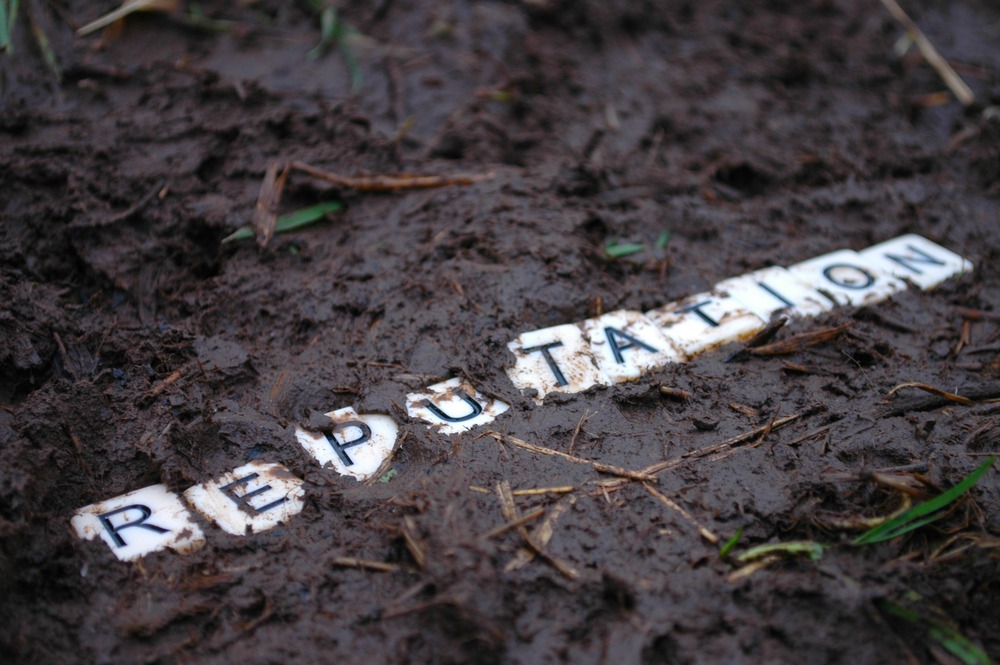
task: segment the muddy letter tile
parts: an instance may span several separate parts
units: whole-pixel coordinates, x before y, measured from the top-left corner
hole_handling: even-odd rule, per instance
[[[782,310],[793,318],[811,317],[832,309],[833,305],[817,292],[802,283],[782,267],[775,266],[737,277],[726,279],[716,285],[715,290],[726,292],[763,320],[768,321],[774,312]]]
[[[507,369],[507,374],[519,390],[534,389],[538,392],[534,400],[540,403],[546,394],[556,391],[573,393],[585,390],[595,385],[610,385],[611,381],[599,367],[581,330],[576,324],[567,324],[524,333],[507,345],[517,359],[514,367]]]
[[[656,325],[640,312],[619,310],[579,323],[600,368],[613,383],[621,383],[637,379],[645,372],[678,362],[685,362],[685,357],[662,333]]]
[[[303,482],[280,464],[272,463],[252,462],[238,468],[218,479],[188,489],[184,494],[185,498],[202,514],[219,525],[227,533],[240,536],[265,531],[299,513],[303,507]]]
[[[408,394],[406,400],[408,415],[431,423],[430,427],[443,434],[452,434],[466,431],[476,426],[488,423],[509,409],[509,405],[501,401],[488,398],[477,391],[467,382],[456,377],[447,381],[430,386],[424,392]]]
[[[918,235],[908,234],[873,246],[858,253],[872,265],[899,278],[905,278],[923,289],[930,289],[951,277],[971,271],[974,265],[960,256]]]
[[[398,426],[389,416],[370,414],[359,415],[351,406],[325,414],[330,418],[329,427],[313,432],[296,426],[296,438],[306,451],[324,466],[328,464],[342,475],[349,475],[363,481],[375,474],[385,460],[392,452],[398,433]]]
[[[788,268],[789,272],[806,285],[815,289],[838,306],[858,306],[880,302],[901,291],[907,289],[905,283],[874,265],[872,261],[851,250],[840,250],[835,252],[799,263]]]
[[[141,489],[79,509],[71,520],[72,528],[81,539],[90,540],[99,535],[112,550],[119,560],[130,561],[164,548],[169,548],[181,554],[186,554],[201,548],[205,542],[204,535],[178,496],[168,491],[165,485],[160,484]]]
[[[679,349],[690,357],[727,343],[743,340],[751,336],[765,325],[765,321],[750,311],[740,301],[722,292],[712,291],[692,296],[645,313]]]

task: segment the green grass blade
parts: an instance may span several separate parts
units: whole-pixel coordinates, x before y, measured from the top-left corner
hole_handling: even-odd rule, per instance
[[[333,202],[324,202],[314,206],[297,210],[287,215],[279,217],[275,227],[275,233],[284,233],[305,226],[321,219],[326,215],[340,209],[341,202],[331,201]]]
[[[914,507],[902,514],[867,532],[856,539],[853,544],[869,544],[889,539],[906,532],[899,529],[922,517],[934,513],[957,499],[971,488],[989,469],[993,465],[995,457],[991,456],[981,465],[968,476],[952,488],[931,500]],[[936,519],[936,518],[921,521],[910,529],[917,528]]]
[[[224,244],[240,240],[249,239],[255,237],[254,231],[248,226],[244,226],[239,229],[222,240],[221,243]]]
[[[334,42],[337,35],[337,27],[338,23],[336,9],[332,7],[327,7],[320,13],[321,29],[321,40],[316,46],[306,54],[309,59],[317,59],[326,53]]]
[[[9,20],[7,9],[4,0],[0,0],[0,49],[5,49],[11,40],[12,24]]]
[[[659,236],[656,241],[655,246],[657,249],[661,249],[665,248],[670,238],[670,231],[665,229]]]
[[[348,42],[347,29],[342,23],[338,25],[338,35],[337,40],[342,54],[344,58],[351,76],[351,91],[356,92],[361,86],[363,82],[363,77],[359,63],[353,52]]]
[[[287,215],[279,217],[275,226],[275,234],[289,232],[320,220],[326,215],[340,209],[342,204],[336,201],[319,203],[310,207],[297,210]],[[256,233],[250,226],[244,226],[222,240],[222,244],[254,238]]]
[[[745,563],[759,559],[770,554],[780,554],[792,556],[806,556],[814,561],[822,558],[826,546],[810,541],[791,541],[789,542],[764,545],[752,548],[737,557],[738,562]]]
[[[743,533],[743,529],[741,526],[732,538],[724,544],[719,553],[720,559],[725,560],[729,554],[739,541]]]
[[[645,245],[640,243],[626,243],[624,244],[618,244],[606,247],[605,249],[608,254],[617,258],[626,256],[640,252],[645,250]]]

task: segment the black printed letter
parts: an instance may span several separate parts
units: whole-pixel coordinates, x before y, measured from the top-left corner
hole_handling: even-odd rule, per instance
[[[459,389],[451,392],[461,397],[471,408],[470,414],[459,417],[453,417],[448,415],[430,400],[424,399],[418,403],[427,408],[437,417],[449,423],[458,423],[473,419],[482,413],[483,407],[463,390]]]
[[[692,311],[712,327],[718,327],[719,323],[700,310],[699,308],[711,304],[712,300],[701,302],[676,311],[679,313]]]
[[[119,534],[120,531],[130,527],[141,527],[159,533],[167,533],[169,530],[145,522],[151,515],[152,511],[146,506],[137,504],[124,507],[99,515],[99,520],[105,528],[110,534],[117,546],[122,547],[126,546],[126,543]],[[110,517],[130,510],[137,510],[142,513],[142,517],[137,521],[127,522],[116,527],[111,524]]]
[[[658,353],[657,349],[613,327],[605,327],[605,334],[615,359],[618,364],[623,364],[624,360],[622,356],[622,352],[632,348],[639,347],[651,353]],[[629,340],[624,344],[619,344],[615,336]]]
[[[856,289],[860,290],[870,287],[875,281],[874,277],[864,269],[848,264],[834,264],[824,269],[823,274],[829,281],[843,288]],[[856,271],[865,277],[865,284],[856,284],[849,281],[846,282],[837,280],[832,276],[834,269],[842,268]]]
[[[237,495],[232,488],[237,485],[244,485],[260,476],[256,472],[218,488],[237,504],[244,504],[252,508],[258,513],[265,512],[284,503],[288,497],[283,497],[262,507],[257,508],[248,503],[250,499],[273,488],[269,484],[242,495]]]
[[[328,442],[340,458],[345,466],[350,466],[354,463],[346,453],[346,449],[355,446],[365,443],[371,438],[371,429],[367,424],[361,421],[348,421],[336,424],[327,436]],[[350,427],[356,427],[360,429],[362,433],[360,437],[342,444],[338,443],[334,435]]]
[[[924,274],[921,270],[913,266],[909,262],[943,266],[944,262],[938,260],[911,245],[907,245],[907,249],[919,255],[924,258],[898,256],[893,254],[885,253],[885,257],[899,264],[905,268],[917,274]]]
[[[566,386],[568,383],[551,354],[550,349],[563,346],[563,342],[559,341],[543,345],[522,349],[524,353],[530,353],[536,351],[540,351],[543,355],[549,367],[553,373],[558,386]]]

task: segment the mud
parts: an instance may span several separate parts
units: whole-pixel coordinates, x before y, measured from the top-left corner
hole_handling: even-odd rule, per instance
[[[206,17],[238,21],[232,33],[207,34],[161,14],[133,16],[104,50],[71,31],[114,7],[115,2],[24,2],[51,40],[64,78],[58,83],[20,20],[13,54],[0,58],[0,654],[10,663],[344,662],[947,663],[951,657],[923,626],[885,612],[889,601],[946,621],[996,660],[1000,658],[997,593],[1000,481],[992,470],[949,519],[897,541],[859,548],[829,518],[873,517],[895,511],[900,498],[867,480],[873,468],[915,467],[939,488],[957,483],[999,445],[996,405],[966,406],[890,389],[914,380],[980,399],[998,398],[1000,125],[989,106],[1000,103],[999,9],[987,2],[906,2],[907,9],[978,95],[973,108],[927,96],[945,89],[931,68],[891,49],[902,32],[878,3],[861,0],[793,2],[349,2],[338,13],[360,33],[350,41],[364,77],[356,92],[339,50],[312,61],[304,55],[319,39],[319,21],[306,4],[263,0],[248,6],[202,2]],[[912,231],[974,261],[975,272],[926,292],[911,288],[880,304],[840,309],[786,326],[779,337],[855,322],[838,340],[789,355],[726,361],[740,345],[729,345],[623,385],[547,395],[541,404],[515,390],[504,370],[516,362],[507,344],[523,333],[620,309],[646,311],[709,289],[721,279],[846,248],[859,249]],[[304,510],[273,530],[237,537],[196,516],[208,542],[188,556],[165,551],[122,563],[102,541],[76,538],[69,519],[81,507],[161,482],[177,494],[252,462],[283,464],[304,486]],[[268,164],[289,158],[343,174],[488,172],[495,178],[470,186],[377,195],[336,188],[298,173],[288,180],[280,213],[334,198],[345,207],[326,222],[274,237],[268,247],[219,241],[250,221]],[[758,544],[808,539],[830,546],[819,561],[783,561],[730,583],[731,568],[691,522],[634,482],[603,494],[595,468],[478,436],[489,429],[608,466],[637,470],[793,416],[798,420],[722,455],[700,457],[660,474],[657,489],[723,542],[744,529],[736,553]],[[401,424],[393,474],[360,482],[312,462],[296,440],[295,427],[345,406]],[[488,425],[447,436],[406,415],[406,395],[453,377],[512,407]],[[507,481],[521,515],[543,506],[556,518],[526,525],[547,553],[531,558],[517,529],[486,540],[477,537],[509,521],[494,488]],[[646,243],[645,252],[610,260],[603,247],[613,241]],[[387,572],[338,565],[341,556],[395,565]],[[516,490],[572,485],[572,494],[522,495]],[[579,573],[568,580],[554,560]]]

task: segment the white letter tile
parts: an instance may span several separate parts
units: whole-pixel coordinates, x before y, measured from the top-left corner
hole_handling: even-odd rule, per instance
[[[188,489],[183,495],[198,511],[217,524],[228,533],[241,536],[265,531],[301,512],[304,504],[303,482],[280,464],[274,463],[251,462],[236,469],[220,478]]]
[[[721,292],[714,291],[695,295],[645,313],[676,346],[680,348],[689,358],[727,343],[738,341],[748,338],[767,324],[763,319],[754,314],[736,299]]]
[[[71,520],[71,524],[76,534],[84,540],[90,540],[99,535],[121,561],[131,561],[148,554],[168,547],[181,554],[186,554],[200,549],[206,543],[203,533],[177,495],[168,491],[165,485],[157,484],[79,509]]]
[[[779,310],[784,310],[790,317],[797,318],[812,317],[832,309],[833,305],[817,292],[802,283],[784,268],[779,266],[774,266],[737,277],[726,279],[716,285],[715,290],[725,292],[743,304],[746,308],[765,321],[769,321],[772,314]]]
[[[508,347],[517,359],[514,367],[507,369],[507,373],[516,387],[523,391],[527,389],[536,389],[535,401],[540,403],[546,394],[557,391],[571,393],[583,391],[595,385],[610,385],[611,381],[599,367],[580,328],[575,323],[557,326],[523,333],[517,339],[508,343]]]
[[[873,246],[859,253],[871,264],[899,278],[907,278],[922,289],[930,289],[951,277],[973,270],[973,264],[960,256],[918,235],[908,234]]]
[[[579,323],[600,368],[613,383],[621,383],[637,379],[645,372],[663,367],[671,363],[685,362],[686,358],[660,330],[654,323],[641,313],[634,311],[619,310]]]
[[[878,267],[870,260],[851,250],[840,250],[791,266],[788,270],[795,277],[807,285],[823,293],[829,294],[839,306],[858,306],[880,302],[907,288],[905,283]]]
[[[509,409],[509,405],[501,401],[489,398],[475,390],[469,383],[455,377],[447,381],[429,386],[425,392],[409,394],[406,399],[407,411],[410,416],[431,423],[430,428],[434,428],[440,433],[448,435],[466,431],[476,426],[492,422],[495,418]]]
[[[370,414],[359,415],[351,406],[324,414],[331,419],[329,427],[315,432],[296,427],[296,438],[306,451],[324,466],[328,464],[340,474],[352,476],[359,480],[365,480],[373,475],[392,452],[398,433],[397,425],[390,416]]]

